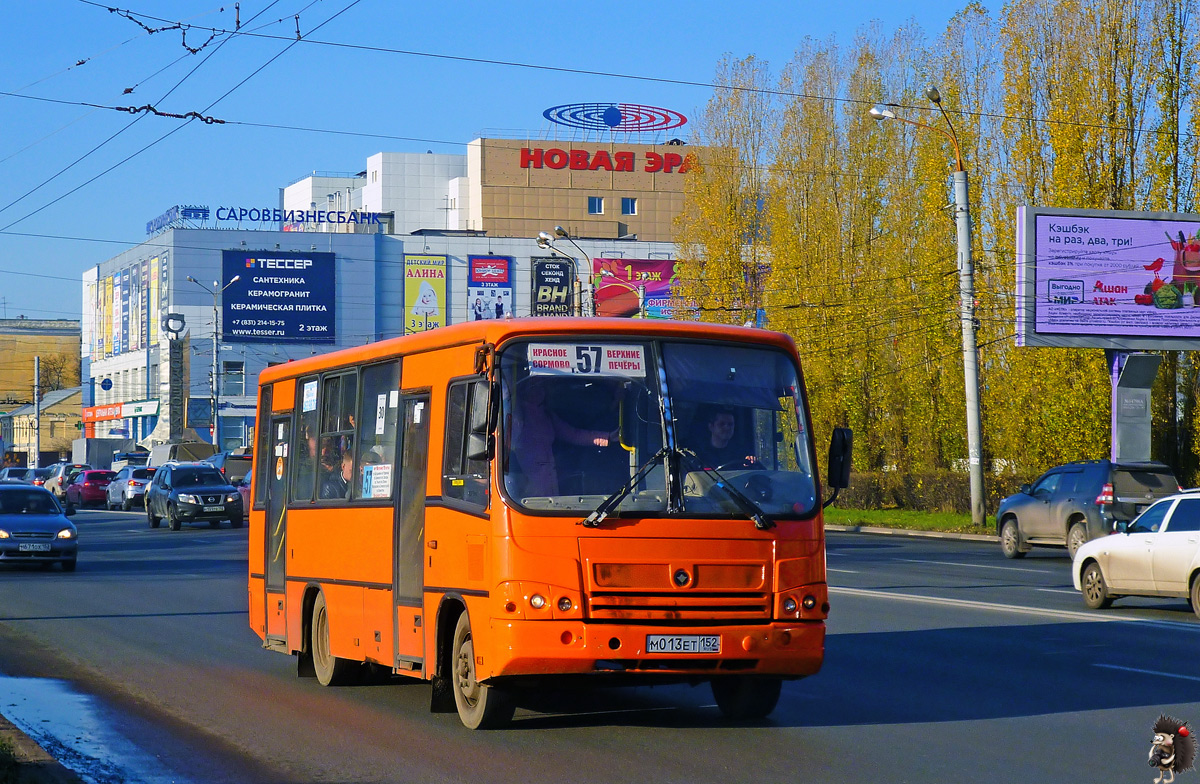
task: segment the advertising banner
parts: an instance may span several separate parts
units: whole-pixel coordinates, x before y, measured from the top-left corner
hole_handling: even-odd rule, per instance
[[[1018,345],[1178,349],[1189,343],[1200,349],[1200,216],[1158,213],[1020,208],[1017,275]]]
[[[223,340],[228,343],[332,343],[336,341],[335,282],[335,254],[326,252],[224,250],[223,255],[223,286],[228,286],[221,297]],[[240,280],[229,285],[236,275]]]
[[[531,316],[576,316],[575,294],[576,272],[575,265],[572,260],[555,257],[532,258]]]
[[[514,265],[514,258],[505,256],[468,256],[468,267],[467,309],[469,321],[497,319],[515,315],[512,274]]]
[[[658,319],[673,319],[680,304],[673,296],[672,287],[676,283],[675,260],[659,259],[594,258],[593,263],[593,293],[596,316],[639,317],[639,292],[644,298],[642,317]]]
[[[446,325],[446,285],[447,257],[443,255],[406,255],[404,292],[405,304],[405,333],[415,333]]]
[[[121,272],[121,322],[120,326],[121,334],[120,343],[122,353],[131,350],[130,333],[131,282],[130,270],[126,269]]]

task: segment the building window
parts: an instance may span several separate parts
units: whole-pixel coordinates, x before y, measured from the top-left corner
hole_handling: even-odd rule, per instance
[[[244,417],[222,417],[221,422],[222,440],[221,449],[225,451],[239,448],[246,445],[246,422]]]
[[[623,197],[621,200],[621,211],[622,215],[637,215],[637,199],[630,197]]]
[[[594,215],[600,215],[604,214],[604,201],[603,197],[588,197],[588,213]]]
[[[223,363],[223,371],[222,375],[223,381],[222,390],[222,394],[227,395],[245,395],[245,363],[241,361],[230,361]]]

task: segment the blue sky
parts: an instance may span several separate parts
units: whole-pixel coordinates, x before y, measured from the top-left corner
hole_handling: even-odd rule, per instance
[[[837,2],[685,2],[574,4],[558,2],[399,2],[373,0],[240,0],[242,29],[277,38],[221,35],[192,56],[178,29],[147,33],[138,23],[89,0],[4,0],[5,22],[0,35],[0,164],[0,317],[80,318],[80,273],[146,238],[145,223],[177,204],[276,206],[279,188],[312,171],[360,172],[368,156],[379,151],[462,153],[465,143],[489,131],[543,131],[543,109],[564,103],[613,101],[663,106],[693,117],[710,97],[709,88],[494,64],[499,61],[707,83],[722,55],[757,55],[779,70],[804,38],[834,36],[844,44],[872,20],[888,31],[913,18],[932,38],[964,3],[924,0],[915,3]],[[152,28],[187,22],[187,45],[196,49],[211,37],[203,27],[233,29],[236,4],[219,0],[106,0]],[[221,125],[141,115],[77,105],[151,106],[168,113],[196,112],[231,122]],[[413,139],[375,138],[259,127],[239,123],[342,131]],[[367,49],[363,47],[480,59],[484,63]],[[300,33],[308,40],[295,42],[298,13]]]

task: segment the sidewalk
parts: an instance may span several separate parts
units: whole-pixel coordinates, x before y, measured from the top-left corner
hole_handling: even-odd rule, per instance
[[[901,536],[989,542],[998,543],[1000,538],[994,534],[949,533],[943,532],[927,531],[871,526],[847,526],[826,524],[824,528],[828,531]]]
[[[82,780],[50,755],[30,737],[0,714],[0,739],[11,745],[17,765],[15,784],[82,784]],[[0,775],[5,772],[0,768]]]

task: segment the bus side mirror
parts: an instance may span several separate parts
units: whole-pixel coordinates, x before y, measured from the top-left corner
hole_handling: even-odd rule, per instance
[[[472,384],[470,405],[468,413],[466,454],[467,460],[491,459],[494,454],[492,434],[495,422],[494,409],[498,408],[499,396],[490,394],[493,387],[486,381],[480,381]]]
[[[843,489],[849,486],[852,457],[852,429],[840,427],[834,428],[831,439],[828,461],[828,484],[831,488]]]

